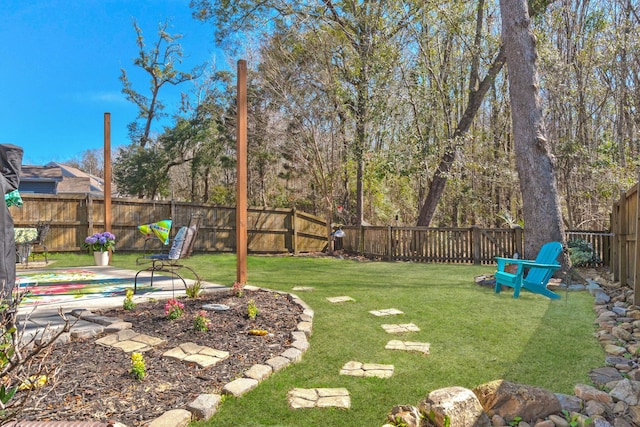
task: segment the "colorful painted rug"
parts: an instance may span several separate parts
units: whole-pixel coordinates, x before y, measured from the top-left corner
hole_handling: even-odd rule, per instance
[[[55,304],[66,302],[118,296],[124,296],[126,289],[133,288],[133,278],[117,278],[91,271],[79,269],[72,269],[63,271],[28,273],[21,273],[17,276],[20,292],[29,292],[22,302],[21,306]],[[159,290],[159,288],[144,286],[138,288],[137,295]]]

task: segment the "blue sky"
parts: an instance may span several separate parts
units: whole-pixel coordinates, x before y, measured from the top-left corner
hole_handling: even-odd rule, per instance
[[[180,43],[186,56],[180,70],[186,71],[203,62],[216,63],[218,68],[229,68],[220,50],[215,49],[212,24],[192,20],[188,0],[0,0],[0,37],[2,41],[0,75],[0,143],[12,143],[25,149],[23,164],[42,165],[52,161],[62,162],[77,157],[86,149],[103,149],[103,123],[105,111],[111,114],[111,148],[128,144],[127,124],[136,119],[137,108],[121,95],[120,69],[125,68],[135,90],[148,95],[148,76],[131,63],[138,53],[132,21],[134,17],[143,31],[147,45],[156,41],[158,24],[170,18],[169,34],[183,34]],[[180,91],[189,91],[191,83],[185,83],[176,89],[167,86],[161,89],[160,96],[170,115],[179,100]]]

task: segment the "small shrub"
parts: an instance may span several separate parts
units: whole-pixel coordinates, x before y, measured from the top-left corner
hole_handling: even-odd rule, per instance
[[[567,244],[571,261],[573,266],[578,267],[587,266],[591,264],[596,264],[602,262],[594,251],[591,243],[583,239],[572,239]]]
[[[200,310],[194,319],[194,330],[197,331],[208,331],[211,324],[211,320],[208,317],[208,313],[204,310]]]
[[[132,363],[130,372],[133,377],[138,380],[143,380],[146,375],[146,367],[144,359],[142,354],[134,351],[131,355],[131,361]]]
[[[247,305],[247,313],[249,318],[253,320],[254,319],[255,319],[259,312],[259,311],[253,299],[250,299]]]
[[[125,298],[123,302],[123,309],[126,310],[132,310],[134,309],[136,305],[133,301],[133,295],[134,293],[132,289],[127,289],[125,294]]]
[[[184,304],[180,302],[173,298],[168,300],[164,307],[165,311],[165,316],[170,320],[174,320],[179,318],[183,315],[184,311]]]
[[[202,285],[200,281],[201,280],[196,280],[193,284],[187,287],[185,291],[187,297],[190,298],[196,298],[201,294],[202,290]]]
[[[234,282],[232,289],[232,293],[237,297],[243,297],[244,295],[244,284],[243,284],[239,282]]]

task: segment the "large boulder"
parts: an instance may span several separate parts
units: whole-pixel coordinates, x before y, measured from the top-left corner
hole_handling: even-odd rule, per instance
[[[499,415],[509,422],[516,417],[520,417],[526,421],[535,421],[555,413],[561,412],[561,406],[560,402],[554,393],[544,389],[527,385],[518,384],[503,380],[496,380],[491,382],[480,385],[473,390],[481,403],[483,408],[490,416]]]
[[[450,427],[490,427],[491,423],[487,415],[483,410],[482,406],[475,395],[471,390],[461,387],[449,387],[432,391],[419,405],[420,412],[430,419],[437,427],[443,427],[447,425]]]

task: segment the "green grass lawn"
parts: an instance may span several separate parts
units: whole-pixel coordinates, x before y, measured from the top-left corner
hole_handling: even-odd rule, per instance
[[[211,421],[193,424],[199,426],[381,426],[391,408],[397,404],[416,404],[432,390],[450,386],[472,387],[499,378],[543,387],[555,392],[572,394],[575,383],[590,383],[587,373],[604,362],[603,350],[595,338],[593,299],[587,292],[562,293],[562,299],[554,301],[523,291],[519,299],[512,299],[512,291],[494,295],[493,289],[475,286],[473,276],[493,272],[493,266],[481,266],[351,261],[325,257],[253,256],[248,258],[248,284],[289,292],[295,286],[313,286],[315,291],[297,293],[315,312],[310,347],[301,361],[273,375],[254,390],[240,398],[227,398]],[[306,388],[327,387],[345,387],[351,392],[351,410],[319,409],[290,410],[287,406],[286,393],[294,387]],[[234,282],[236,271],[235,256],[230,254],[194,255],[187,261],[205,280],[230,286]],[[415,323],[422,331],[404,335],[399,339],[431,343],[430,356],[384,349],[386,342],[399,337],[385,332],[381,327],[382,323]],[[337,375],[343,364],[350,360],[394,365],[395,373],[391,379],[361,378]],[[90,255],[53,255],[56,262],[52,267],[87,265],[91,263]],[[114,266],[135,269],[135,255],[116,253],[111,261]],[[367,313],[372,310],[394,308],[405,312],[400,316],[379,318]],[[356,302],[331,305],[325,298],[344,295],[354,298]]]

